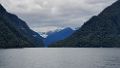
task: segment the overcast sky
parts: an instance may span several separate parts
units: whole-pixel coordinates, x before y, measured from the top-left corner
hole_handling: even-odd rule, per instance
[[[58,28],[65,27],[79,27],[86,21],[91,17],[98,14],[99,13],[105,8],[110,5],[114,2],[118,0],[0,0],[0,2],[8,11],[17,15],[27,23],[33,30],[38,31],[46,31]]]

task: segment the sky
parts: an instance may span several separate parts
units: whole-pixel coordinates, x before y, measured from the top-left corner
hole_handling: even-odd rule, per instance
[[[30,28],[38,32],[46,32],[52,30],[54,30],[58,28],[62,28],[69,27],[76,28],[80,27],[88,20],[93,16],[98,14],[104,9],[108,6],[112,4],[114,2],[118,0],[0,0],[0,2],[10,13],[14,13],[15,14],[23,20],[28,24]]]

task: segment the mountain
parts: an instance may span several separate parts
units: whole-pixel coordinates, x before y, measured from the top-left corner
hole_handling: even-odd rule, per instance
[[[59,30],[59,29],[53,32],[51,32],[51,31],[46,34],[48,35],[44,40],[44,42],[46,46],[47,46],[56,42],[64,39],[68,37],[73,34],[74,30],[70,28],[66,28],[64,29],[60,30],[62,29]]]
[[[49,32],[38,32],[41,37],[42,35],[43,39],[47,37],[49,35],[47,33]]]
[[[51,45],[53,47],[120,47],[120,0],[118,0],[118,1],[114,3],[110,6],[108,7],[99,14],[100,15],[94,16],[88,21],[78,30],[71,36],[70,37],[66,39]]]
[[[48,35],[50,35],[56,32],[58,32],[64,29],[65,28],[58,28],[51,30],[42,32],[38,32],[40,36],[42,36],[44,38],[48,37]]]
[[[0,47],[7,47],[5,48],[10,47],[20,47],[18,46],[23,47],[41,47],[45,46],[43,44],[42,37],[37,33],[30,29],[25,22],[20,19],[15,15],[7,12],[5,8],[1,5],[0,6],[0,27],[1,25],[0,30],[0,45],[1,43]]]

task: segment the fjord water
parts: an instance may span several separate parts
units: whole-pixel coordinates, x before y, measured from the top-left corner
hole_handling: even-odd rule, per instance
[[[0,52],[0,68],[119,68],[120,66],[120,49],[118,48],[49,48],[51,49],[43,48],[31,49],[33,48],[29,49],[1,49]]]

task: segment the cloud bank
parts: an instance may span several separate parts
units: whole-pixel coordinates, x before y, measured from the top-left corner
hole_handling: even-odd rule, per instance
[[[54,29],[58,27],[79,27],[86,21],[91,17],[94,15],[96,15],[101,12],[104,8],[110,5],[114,2],[118,0],[0,0],[0,2],[9,12],[17,14],[19,17],[26,21],[29,26],[33,29],[37,31],[42,31],[42,30],[46,31],[50,29]]]

